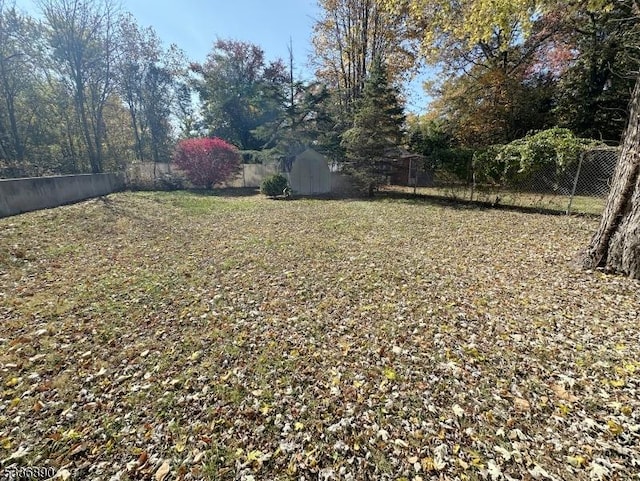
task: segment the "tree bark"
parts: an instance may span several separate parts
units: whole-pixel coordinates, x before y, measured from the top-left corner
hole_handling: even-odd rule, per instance
[[[632,94],[629,119],[623,139],[623,146],[613,178],[612,186],[598,230],[594,235],[583,259],[583,266],[588,269],[603,268],[607,271],[613,272],[640,279],[640,76],[639,76]]]

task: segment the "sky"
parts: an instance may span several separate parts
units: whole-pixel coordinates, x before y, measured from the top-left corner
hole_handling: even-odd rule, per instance
[[[267,62],[281,57],[288,64],[288,47],[291,41],[294,58],[294,73],[302,80],[313,79],[313,68],[308,60],[313,53],[311,42],[313,24],[320,14],[316,0],[120,0],[122,10],[131,12],[141,27],[153,27],[166,46],[173,43],[183,50],[191,61],[203,62],[217,38],[246,41],[259,45],[264,51]],[[421,87],[423,78],[417,78],[410,87],[407,109],[413,112],[420,112],[428,100]],[[16,0],[16,6],[33,14],[37,14],[36,0]]]
[[[314,19],[319,15],[315,0],[142,0],[122,0],[123,9],[130,11],[142,26],[152,26],[166,44],[174,43],[184,50],[191,60],[204,61],[214,41],[218,38],[246,41],[259,45],[264,51],[267,60],[288,59],[288,47],[291,41],[297,73],[310,78],[312,70],[307,68],[308,58],[312,51],[310,40]]]

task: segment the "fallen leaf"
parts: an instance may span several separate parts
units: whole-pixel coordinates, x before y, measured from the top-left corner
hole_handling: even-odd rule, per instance
[[[163,481],[168,475],[170,471],[170,465],[168,461],[164,461],[163,463],[154,475],[155,481]]]
[[[578,398],[566,390],[562,384],[555,383],[550,386],[551,389],[558,398],[566,401],[573,402],[578,401]]]
[[[526,412],[530,410],[530,402],[525,399],[517,397],[515,397],[513,403],[514,401],[514,406],[516,410],[522,412]]]

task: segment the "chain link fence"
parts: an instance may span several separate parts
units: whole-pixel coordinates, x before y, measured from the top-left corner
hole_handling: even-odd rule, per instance
[[[433,186],[417,189],[418,193],[443,197],[463,201],[473,201],[497,205],[505,205],[568,213],[600,215],[604,207],[619,154],[619,149],[603,147],[585,151],[573,162],[561,169],[554,162],[542,166],[520,179],[500,182],[483,180],[470,166],[468,178],[463,179],[442,169],[435,169]]]

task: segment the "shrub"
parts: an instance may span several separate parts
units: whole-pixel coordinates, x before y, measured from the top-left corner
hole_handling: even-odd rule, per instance
[[[288,181],[286,177],[281,174],[275,174],[265,178],[262,182],[260,189],[261,193],[270,197],[274,198],[278,196],[283,194],[284,189],[288,187]]]
[[[235,147],[218,138],[198,138],[182,140],[178,145],[174,157],[174,161],[177,167],[184,171],[186,177],[193,185],[210,189],[216,184],[231,179],[238,171],[241,164],[241,157]]]
[[[474,156],[474,171],[479,182],[509,185],[515,185],[530,180],[533,176],[542,171],[549,171],[560,174],[575,166],[579,159],[580,154],[586,150],[598,146],[599,142],[592,140],[575,137],[569,130],[558,127],[534,133],[505,145],[493,145],[482,151],[478,151]]]

